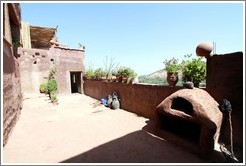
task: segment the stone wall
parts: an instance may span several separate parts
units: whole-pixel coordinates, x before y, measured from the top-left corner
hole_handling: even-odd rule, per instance
[[[87,95],[97,99],[100,100],[115,91],[119,94],[121,104],[121,108],[134,113],[141,116],[152,119],[155,115],[154,112],[157,106],[168,96],[178,90],[182,88],[177,86],[175,87],[162,86],[156,85],[130,84],[114,82],[109,82],[95,81],[85,80],[84,83],[84,93]]]
[[[237,52],[233,53],[219,55],[215,55],[211,58],[207,60],[207,76],[206,87],[207,91],[211,94],[220,105],[223,99],[228,99],[232,106],[232,115],[233,137],[233,141],[235,145],[239,147],[243,145],[243,115],[244,117],[243,110],[243,52]],[[227,144],[231,143],[230,142],[230,130],[229,125],[228,114],[224,116],[221,132],[221,140]]]

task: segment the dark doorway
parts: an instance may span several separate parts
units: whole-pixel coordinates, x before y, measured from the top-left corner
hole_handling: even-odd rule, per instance
[[[71,93],[82,93],[81,82],[81,72],[70,72],[70,76],[71,88]]]

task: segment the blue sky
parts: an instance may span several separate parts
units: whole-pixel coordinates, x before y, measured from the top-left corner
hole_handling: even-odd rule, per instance
[[[181,2],[177,3],[126,3],[66,3],[37,3],[31,2],[25,3],[21,3],[22,11],[22,20],[34,26],[54,27],[58,26],[58,31],[57,33],[58,39],[62,44],[67,45],[72,48],[78,48],[78,44],[80,43],[86,46],[85,59],[85,66],[94,68],[103,67],[106,57],[111,57],[122,66],[127,66],[133,68],[139,75],[148,74],[164,68],[163,60],[175,57],[182,60],[186,54],[191,54],[196,55],[195,50],[196,46],[203,42],[216,42],[216,53],[220,54],[238,51],[244,51],[244,40],[243,3],[236,3],[232,1],[223,3],[196,3],[192,2],[188,3]]]

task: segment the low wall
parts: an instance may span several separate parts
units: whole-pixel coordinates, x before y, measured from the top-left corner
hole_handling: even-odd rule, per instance
[[[84,93],[87,95],[97,99],[100,100],[113,92],[117,92],[121,100],[121,108],[139,115],[150,119],[154,118],[154,112],[157,106],[168,96],[178,90],[182,88],[178,86],[174,87],[162,86],[158,85],[154,85],[130,84],[114,82],[109,82],[95,81],[85,80],[84,83]]]

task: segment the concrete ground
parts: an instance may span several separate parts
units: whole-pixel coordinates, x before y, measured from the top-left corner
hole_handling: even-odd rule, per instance
[[[3,149],[3,163],[14,163],[18,164],[29,163],[202,163],[207,162],[197,156],[171,143],[164,139],[157,137],[145,130],[147,124],[149,120],[145,118],[121,109],[112,110],[100,104],[100,102],[90,97],[79,94],[74,94],[63,96],[58,96],[59,101],[59,105],[54,105],[49,101],[48,97],[42,94],[25,94],[24,96],[22,113],[7,143]]]

